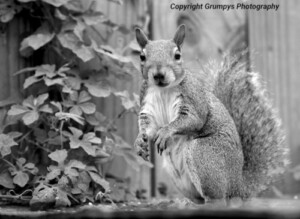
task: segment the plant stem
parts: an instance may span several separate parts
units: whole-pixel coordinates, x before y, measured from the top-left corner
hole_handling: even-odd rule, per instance
[[[113,118],[107,126],[107,129],[111,128],[111,126],[115,123],[117,119],[119,119],[123,116],[129,111],[125,109],[121,111],[117,116]]]
[[[8,164],[9,165],[15,168],[15,166],[9,161],[4,158],[0,158],[2,160]]]
[[[51,153],[51,150],[50,150],[39,145],[39,143],[33,141],[28,139],[26,139],[28,142],[33,144],[39,148],[49,153]]]
[[[21,138],[16,142],[18,143],[22,141],[26,138],[29,136],[27,135],[29,135],[34,131],[32,130],[29,131],[25,134],[21,137],[23,138]]]
[[[63,140],[62,137],[63,139],[62,132],[63,127],[64,123],[64,120],[62,120],[60,126],[60,137],[61,145],[61,149],[63,149]]]

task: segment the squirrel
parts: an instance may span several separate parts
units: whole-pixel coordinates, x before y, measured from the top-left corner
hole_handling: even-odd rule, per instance
[[[134,145],[139,155],[148,160],[150,147],[155,147],[159,154],[163,156],[163,166],[176,186],[187,198],[196,203],[204,203],[216,200],[230,200],[235,197],[243,200],[257,195],[264,190],[280,175],[284,172],[288,163],[288,149],[284,142],[285,136],[281,126],[281,122],[273,107],[265,89],[261,84],[259,74],[246,71],[246,64],[236,57],[226,57],[221,64],[210,64],[198,74],[192,73],[182,66],[181,50],[185,36],[185,26],[183,23],[177,30],[173,39],[150,41],[140,28],[136,28],[136,39],[141,49],[140,56],[142,78],[143,78],[140,95],[140,111],[138,117],[139,132]]]

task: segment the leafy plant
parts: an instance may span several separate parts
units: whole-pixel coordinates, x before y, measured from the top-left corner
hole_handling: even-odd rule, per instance
[[[2,194],[10,194],[12,188],[15,194],[23,194],[30,190],[32,195],[29,203],[33,206],[68,206],[96,200],[104,201],[109,199],[110,186],[105,177],[104,163],[110,162],[115,155],[123,156],[131,166],[135,168],[141,164],[147,164],[134,154],[131,146],[115,133],[112,127],[115,121],[107,119],[104,115],[97,111],[96,106],[93,102],[93,97],[107,97],[112,94],[119,98],[124,106],[124,110],[116,119],[128,112],[136,112],[138,105],[138,95],[131,95],[126,91],[119,91],[111,85],[112,80],[124,80],[131,76],[131,71],[137,71],[129,58],[105,44],[113,31],[119,31],[125,34],[129,32],[124,26],[113,23],[100,11],[96,10],[95,1],[84,5],[82,0],[7,0],[1,5],[0,22],[7,22],[12,20],[16,13],[20,13],[23,19],[30,17],[40,25],[33,33],[22,40],[20,47],[20,52],[23,57],[35,56],[37,50],[46,55],[51,53],[53,58],[38,66],[21,69],[15,75],[27,73],[23,87],[26,95],[22,103],[18,103],[11,106],[6,115],[1,113],[0,148],[0,190]],[[113,30],[105,38],[101,36],[103,42],[100,46],[90,33],[97,32],[93,26],[100,23]],[[96,59],[101,63],[98,69],[85,72],[84,78],[80,73],[79,63]]]

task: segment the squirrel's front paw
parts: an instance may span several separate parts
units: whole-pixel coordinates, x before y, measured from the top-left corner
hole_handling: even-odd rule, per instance
[[[155,138],[154,136],[154,146],[157,147],[157,150],[160,155],[161,155],[163,151],[167,148],[168,141],[169,141],[172,135],[172,133],[168,128],[164,127],[157,131]]]
[[[136,150],[138,155],[142,157],[143,159],[148,161],[149,159],[149,153],[148,136],[146,134],[142,133],[143,134],[139,134],[135,142],[134,146]]]

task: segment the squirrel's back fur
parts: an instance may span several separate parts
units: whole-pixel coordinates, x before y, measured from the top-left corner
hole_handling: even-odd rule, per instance
[[[224,58],[223,62],[219,64],[211,62],[204,69],[204,73],[213,76],[211,82],[211,87],[212,91],[220,101],[224,104],[235,123],[240,139],[243,150],[244,158],[243,175],[243,179],[245,186],[245,192],[246,196],[251,196],[255,195],[266,188],[276,177],[284,172],[287,164],[287,154],[288,150],[284,140],[284,133],[281,126],[281,122],[274,108],[258,73],[247,71],[247,62],[240,61],[244,55],[243,53],[240,57],[233,57],[228,55]]]

